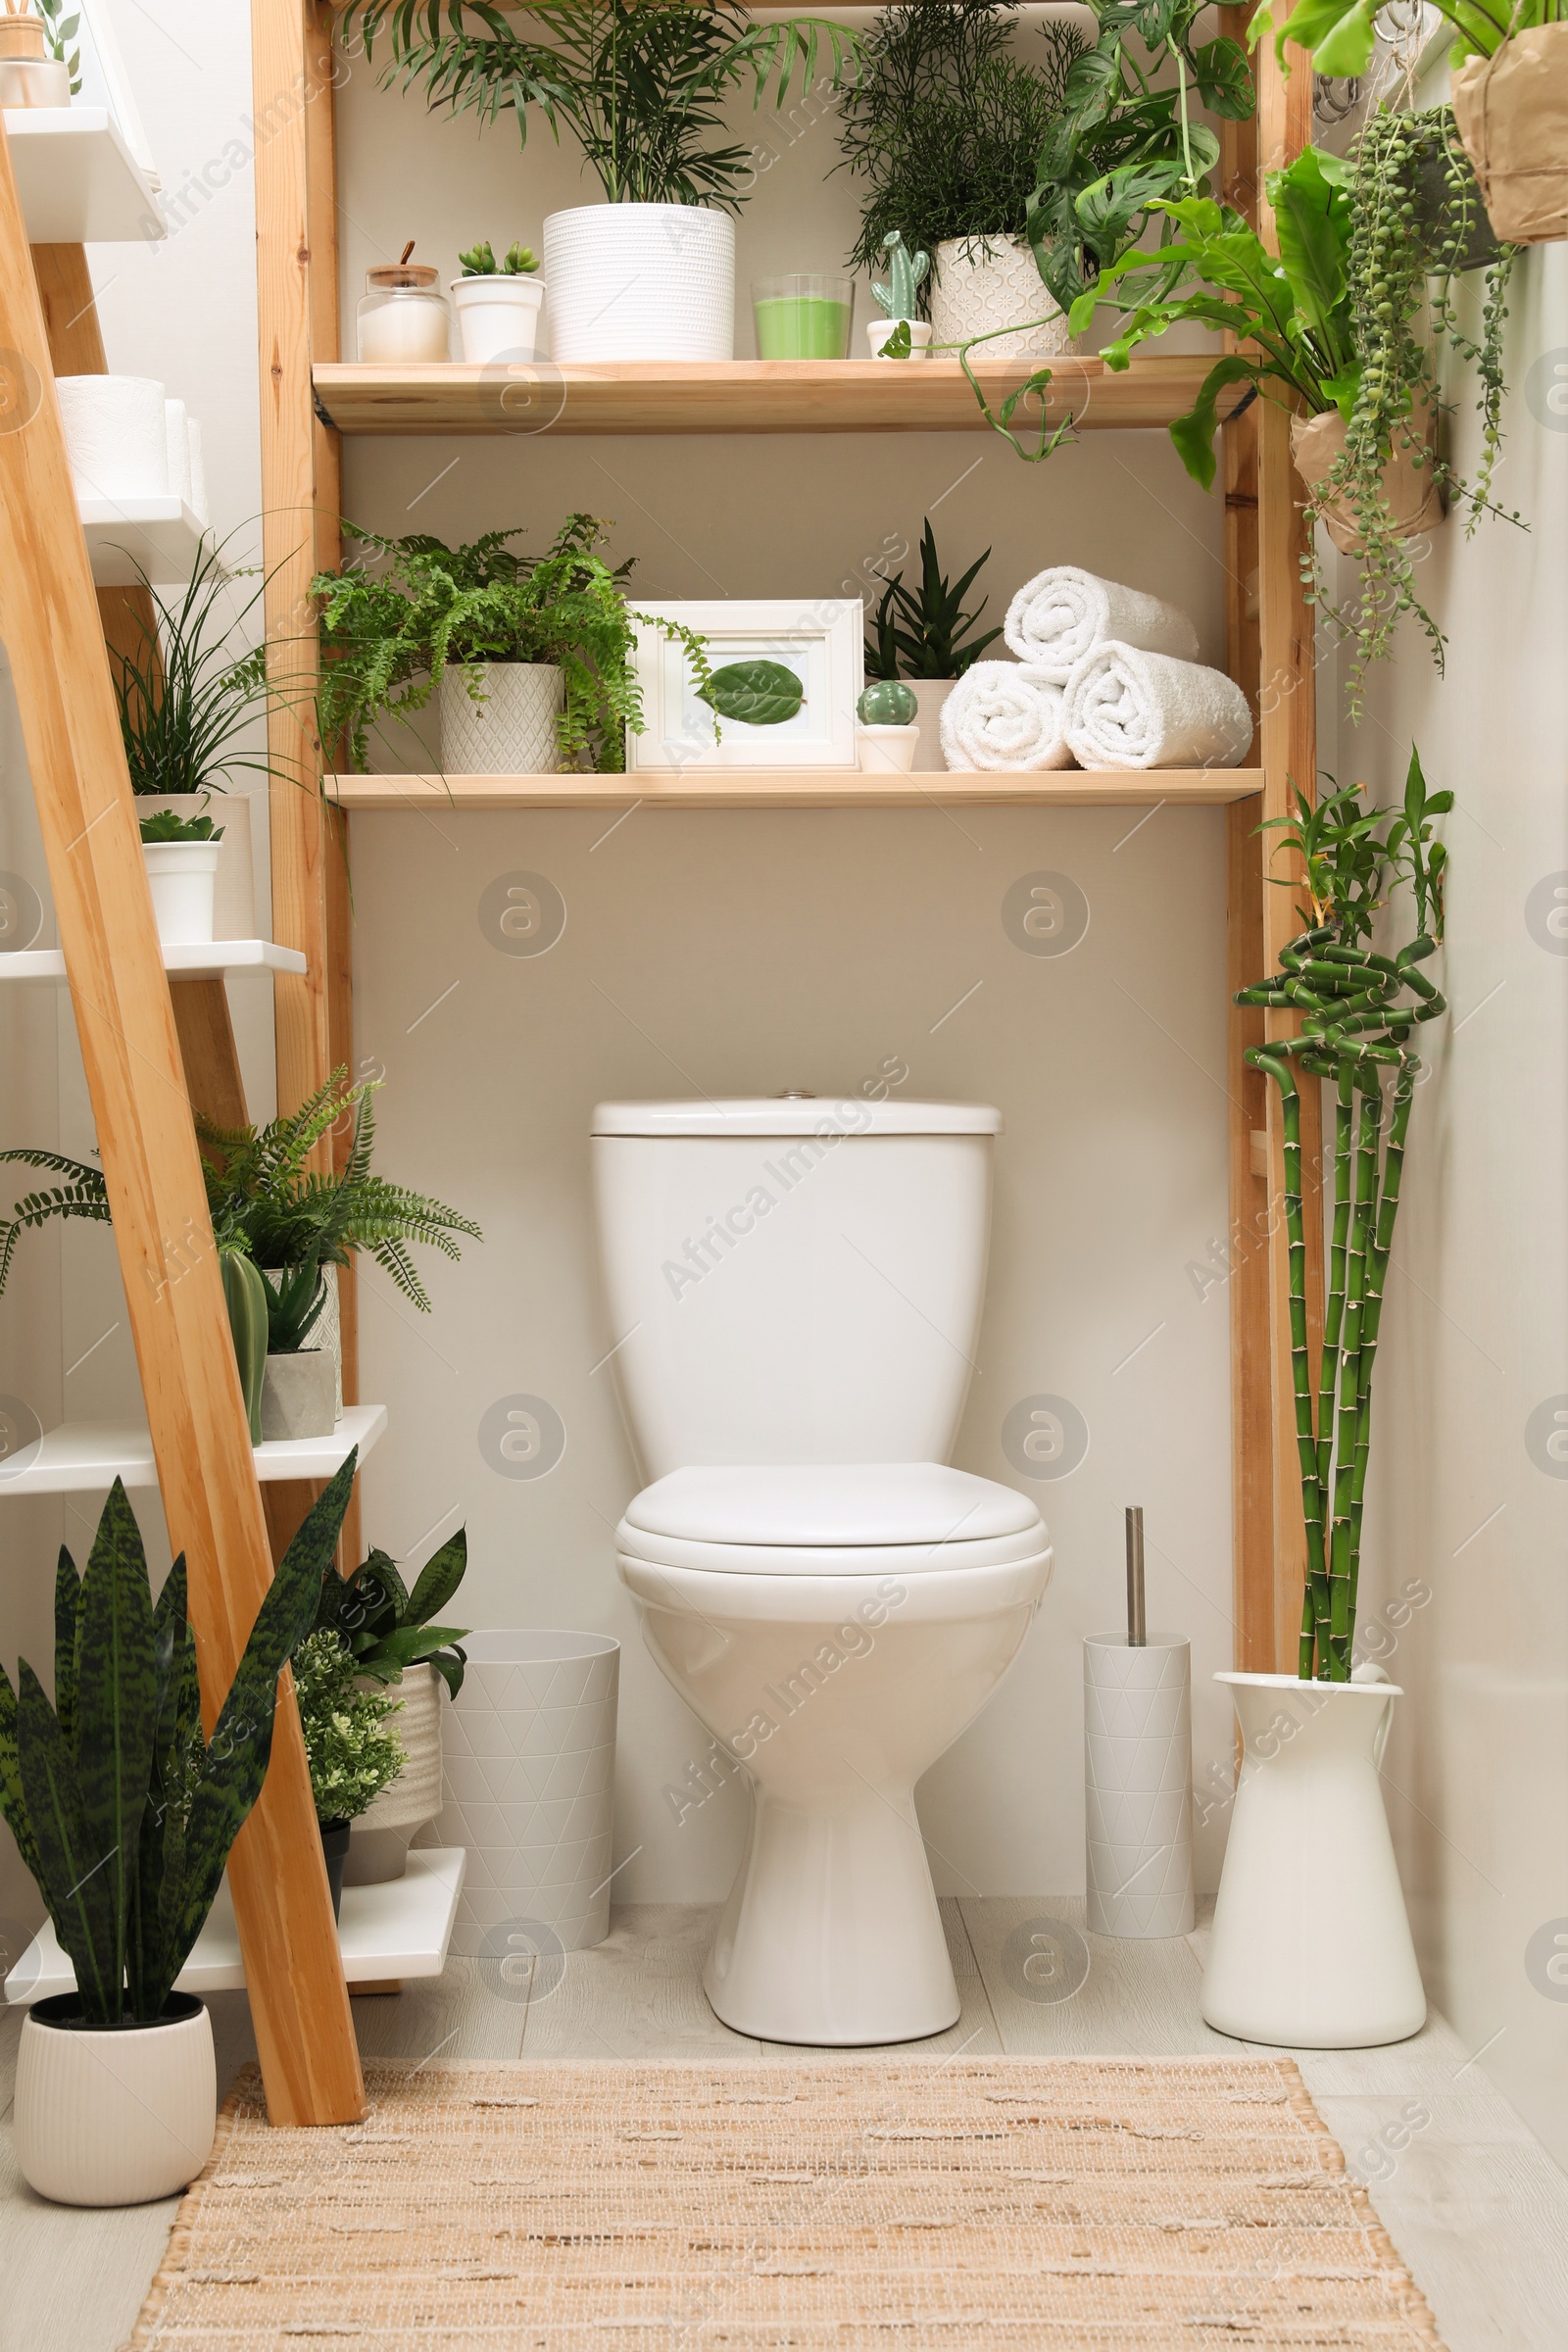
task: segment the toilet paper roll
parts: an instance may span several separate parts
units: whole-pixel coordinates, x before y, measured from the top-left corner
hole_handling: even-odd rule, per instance
[[[1191,1803],[1190,1654],[1188,1642],[1152,1636],[1145,1646],[1131,1647],[1122,1634],[1086,1637],[1084,1654],[1088,1923],[1091,1933],[1140,1938],[1172,1937],[1190,1933],[1195,1925]]]
[[[197,420],[190,417],[187,421],[188,453],[191,488],[188,502],[200,524],[205,528],[211,520],[208,500],[201,427]]]
[[[130,501],[168,495],[170,483],[164,384],[151,379],[104,374],[57,377],[57,386],[68,452],[79,497]]]
[[[188,507],[193,506],[188,416],[185,405],[181,400],[165,398],[166,444],[169,491]]]

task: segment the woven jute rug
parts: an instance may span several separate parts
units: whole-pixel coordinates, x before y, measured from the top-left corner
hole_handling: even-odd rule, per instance
[[[368,2070],[370,2112],[358,2128],[270,2130],[258,2079],[244,2077],[224,2108],[215,2158],[182,2203],[166,2259],[130,2342],[141,2352],[1006,2352],[1043,2346],[1154,2352],[1177,2346],[1435,2347],[1433,2319],[1288,2060],[1238,2059],[869,2061],[772,2065],[516,2063]]]

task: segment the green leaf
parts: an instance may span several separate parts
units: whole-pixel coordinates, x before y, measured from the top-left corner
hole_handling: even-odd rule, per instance
[[[0,1666],[0,1810],[11,1829],[22,1859],[47,1900],[42,1863],[31,1828],[23,1788],[17,1727],[17,1699],[4,1666]]]
[[[1224,357],[1210,369],[1192,411],[1169,426],[1170,437],[1189,474],[1206,490],[1211,488],[1216,467],[1214,441],[1218,426],[1217,403],[1220,392],[1238,381],[1256,381],[1258,364],[1235,353]]]
[[[909,359],[912,349],[910,322],[906,319],[900,319],[880,346],[878,357],[885,359],[899,360]]]
[[[411,1665],[422,1662],[466,1637],[471,1629],[453,1627],[425,1626],[401,1629],[380,1641],[358,1661],[361,1670],[381,1680]]]
[[[102,1877],[109,1893],[116,1930],[112,1973],[117,1986],[123,1972],[123,1935],[129,1908],[142,1813],[147,1799],[157,1714],[152,1609],[145,1554],[138,1527],[122,1482],[117,1479],[104,1505],[82,1582],[74,1712],[75,1780],[89,1850],[107,1857]]]
[[[1249,120],[1254,111],[1255,95],[1251,73],[1245,49],[1233,39],[1221,36],[1194,50],[1192,59],[1200,96],[1210,111],[1226,120]]]
[[[55,1716],[30,1666],[19,1661],[18,1742],[26,1810],[41,1866],[39,1881],[59,1941],[73,1963],[85,2016],[95,2023],[119,2023],[122,2013],[122,1926],[107,1866],[111,1860],[88,1831],[75,1771]]]
[[[1268,194],[1275,211],[1280,256],[1299,315],[1312,333],[1335,340],[1348,337],[1349,321],[1346,311],[1352,210],[1348,192],[1328,179],[1314,151],[1309,148],[1284,172],[1270,177]]]
[[[417,1578],[405,1612],[407,1621],[425,1626],[438,1610],[444,1607],[462,1583],[466,1567],[466,1535],[465,1527],[456,1532],[428,1560]]]
[[[1315,15],[1311,0],[1305,0],[1305,6],[1298,11],[1287,26],[1288,37],[1299,46],[1311,48],[1313,71],[1338,79],[1364,75],[1372,59],[1375,43],[1375,20],[1381,0],[1356,0],[1324,36],[1312,41],[1310,26],[1298,24],[1301,17]]]
[[[451,1696],[455,1699],[461,1690],[465,1675],[466,1654],[460,1646],[451,1650],[438,1653],[429,1661],[445,1682]]]
[[[70,1551],[62,1544],[57,1563],[54,1605],[56,1637],[55,1645],[55,1712],[69,1751],[75,1755],[74,1703],[80,1626],[81,1582]]]
[[[805,687],[796,673],[780,662],[761,659],[733,662],[714,670],[709,683],[698,690],[699,699],[706,701],[722,718],[758,726],[778,725],[794,717],[804,705]]]

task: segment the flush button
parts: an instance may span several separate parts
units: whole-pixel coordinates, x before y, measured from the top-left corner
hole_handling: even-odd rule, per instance
[[[813,1100],[817,1099],[812,1090],[782,1090],[774,1099],[787,1101]]]

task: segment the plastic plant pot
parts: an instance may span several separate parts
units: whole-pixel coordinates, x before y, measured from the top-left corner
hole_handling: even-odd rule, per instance
[[[465,276],[450,284],[460,335],[464,363],[486,364],[502,360],[528,361],[534,357],[545,287],[544,279],[532,273],[495,273]]]
[[[854,311],[854,283],[851,279],[814,273],[796,273],[753,282],[752,295],[759,358],[769,361],[841,360],[849,356]]]

